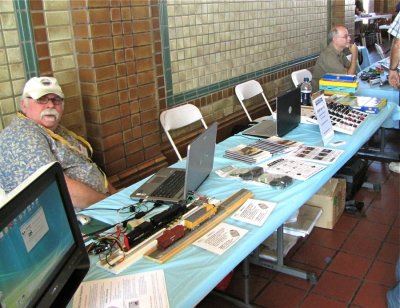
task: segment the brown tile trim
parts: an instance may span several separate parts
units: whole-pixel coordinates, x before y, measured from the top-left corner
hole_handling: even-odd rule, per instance
[[[41,0],[29,0],[30,10],[31,10],[33,33],[34,31],[35,47],[38,57],[39,71],[39,75],[53,76],[53,70],[50,58],[49,49],[49,43],[47,33],[45,26],[44,10],[43,1]]]
[[[275,72],[256,79],[263,85],[268,83],[274,80],[280,79],[291,75],[292,72],[302,69],[310,69],[315,64],[315,60],[297,64],[287,69],[277,72]],[[199,107],[204,107],[222,99],[232,97],[234,94],[234,88],[224,89],[220,91],[212,93],[203,97],[197,98],[191,101],[188,101],[184,103],[190,103],[195,105]],[[166,105],[160,103],[160,111],[167,109]],[[266,97],[269,99],[275,98],[274,97]],[[164,90],[162,94],[166,95]],[[158,96],[161,96],[160,92]]]

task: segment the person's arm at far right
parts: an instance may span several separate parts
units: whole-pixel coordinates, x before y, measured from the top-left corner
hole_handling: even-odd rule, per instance
[[[392,43],[390,61],[388,81],[393,87],[399,88],[400,86],[400,78],[399,73],[397,69],[400,63],[400,39],[398,38],[394,38]]]
[[[106,198],[108,195],[97,191],[87,185],[83,183],[73,179],[65,175],[64,175],[73,205],[74,207],[83,209],[89,207],[89,206]]]
[[[350,51],[352,56],[351,57],[351,64],[347,71],[347,74],[352,75],[356,75],[357,66],[358,56],[358,49],[357,45],[353,44],[350,47]]]

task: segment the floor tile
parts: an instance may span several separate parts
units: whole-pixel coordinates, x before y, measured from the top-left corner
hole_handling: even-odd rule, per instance
[[[377,260],[390,263],[395,264],[397,259],[399,256],[400,246],[392,243],[390,243],[384,242],[377,256]]]
[[[303,308],[313,308],[317,307],[330,308],[344,308],[348,306],[346,304],[317,294],[310,294],[301,305],[300,307]]]
[[[314,229],[311,233],[308,239],[309,242],[315,244],[325,247],[337,250],[341,247],[348,235],[348,233],[346,232],[337,231],[326,229],[318,228],[314,228]]]
[[[335,257],[332,262],[328,268],[328,270],[336,273],[341,274],[352,277],[359,278],[363,278],[367,272],[371,264],[371,260],[360,256],[343,252],[339,252]]]
[[[398,209],[397,211],[392,209],[385,209],[383,210],[378,208],[370,207],[366,212],[366,216],[367,220],[374,222],[383,224],[392,225],[395,221],[397,217]]]
[[[383,224],[374,222],[367,220],[360,220],[360,221],[354,229],[352,234],[356,234],[362,236],[366,238],[376,239],[381,241],[384,240],[390,228],[390,226]]]
[[[319,280],[317,285],[313,288],[312,293],[314,293],[347,303],[352,299],[361,284],[361,280],[354,278],[342,275],[328,271],[327,271],[322,274],[322,276]]]
[[[370,258],[371,259],[375,257],[379,250],[381,245],[381,241],[365,236],[353,233],[349,237],[345,242],[341,250],[352,254],[362,256],[366,258]]]
[[[292,260],[301,263],[311,265],[320,269],[324,269],[329,263],[336,253],[336,250],[331,249],[310,243],[306,243],[293,255]]]
[[[273,282],[269,285],[268,285],[254,301],[254,303],[262,307],[269,307],[280,308],[295,307],[299,305],[303,300],[306,294],[306,291],[289,286],[279,283]]]
[[[343,214],[338,221],[334,227],[333,231],[339,231],[348,233],[351,232],[358,222],[358,220],[356,216]]]
[[[387,242],[399,245],[400,243],[400,228],[395,225],[393,225],[393,226],[390,231],[389,231],[385,240]]]
[[[362,307],[386,307],[386,293],[389,288],[385,286],[379,284],[367,282],[360,288],[353,302],[354,305],[358,305]]]
[[[385,285],[389,287],[392,287],[395,283],[395,264],[387,263],[379,261],[375,261],[372,265],[371,269],[370,269],[365,278],[368,282],[371,282]]]

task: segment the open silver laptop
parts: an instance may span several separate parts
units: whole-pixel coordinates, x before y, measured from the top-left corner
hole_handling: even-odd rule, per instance
[[[158,201],[166,203],[177,203],[186,200],[190,192],[195,192],[211,172],[213,167],[217,130],[217,122],[211,125],[188,146],[186,164],[186,169],[180,168],[173,168],[169,167],[160,169],[152,177],[136,190],[129,196],[133,199],[137,198],[155,202]]]
[[[300,92],[300,87],[298,87],[285,93],[277,98],[276,120],[265,120],[258,123],[248,128],[242,132],[242,134],[252,136],[263,138],[267,138],[273,136],[277,136],[281,137],[285,135],[300,124],[301,115]]]

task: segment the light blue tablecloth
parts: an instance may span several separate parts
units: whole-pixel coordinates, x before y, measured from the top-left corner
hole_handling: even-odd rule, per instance
[[[283,190],[274,189],[266,185],[256,185],[236,179],[221,178],[213,172],[198,190],[199,194],[223,200],[244,187],[253,192],[254,198],[276,202],[277,206],[263,226],[258,227],[236,221],[231,218],[227,218],[226,222],[245,228],[248,232],[241,241],[220,257],[195,246],[188,247],[164,264],[159,264],[143,258],[124,271],[123,275],[158,269],[163,269],[165,274],[170,307],[181,307],[185,308],[194,306],[205,296],[231,271],[243,260],[261,243],[281,225],[331,178],[358,150],[382,124],[392,111],[394,104],[392,103],[377,115],[370,115],[368,120],[357,131],[353,136],[336,133],[333,141],[341,140],[347,143],[336,148],[345,150],[336,163],[306,181],[296,181],[290,186]],[[82,212],[108,223],[116,223],[125,217],[117,215],[115,210],[123,206],[134,203],[129,197],[130,193],[143,181],[141,181],[94,205],[88,210]],[[227,165],[250,166],[249,165],[226,159],[222,157],[225,150],[241,143],[251,143],[255,139],[242,136],[240,134],[224,141],[217,145],[215,156],[214,171]],[[310,145],[322,146],[322,142],[318,127],[314,125],[300,124],[301,125],[284,137],[286,138],[300,141]],[[91,280],[109,277],[114,275],[94,265],[99,260],[95,257],[91,257],[91,268],[85,280]],[[185,162],[178,162],[175,166],[184,166]]]
[[[385,128],[389,128],[396,127],[395,121],[400,120],[400,110],[399,101],[400,97],[399,90],[394,88],[388,84],[381,87],[379,84],[369,85],[368,81],[363,81],[359,78],[361,73],[357,75],[359,83],[356,95],[373,97],[386,98],[390,101],[395,103],[396,105],[391,113],[391,114],[383,124],[382,126]],[[379,63],[379,61],[364,69],[364,71],[368,71],[371,67],[372,68],[376,67]],[[387,72],[384,73],[387,75]]]

